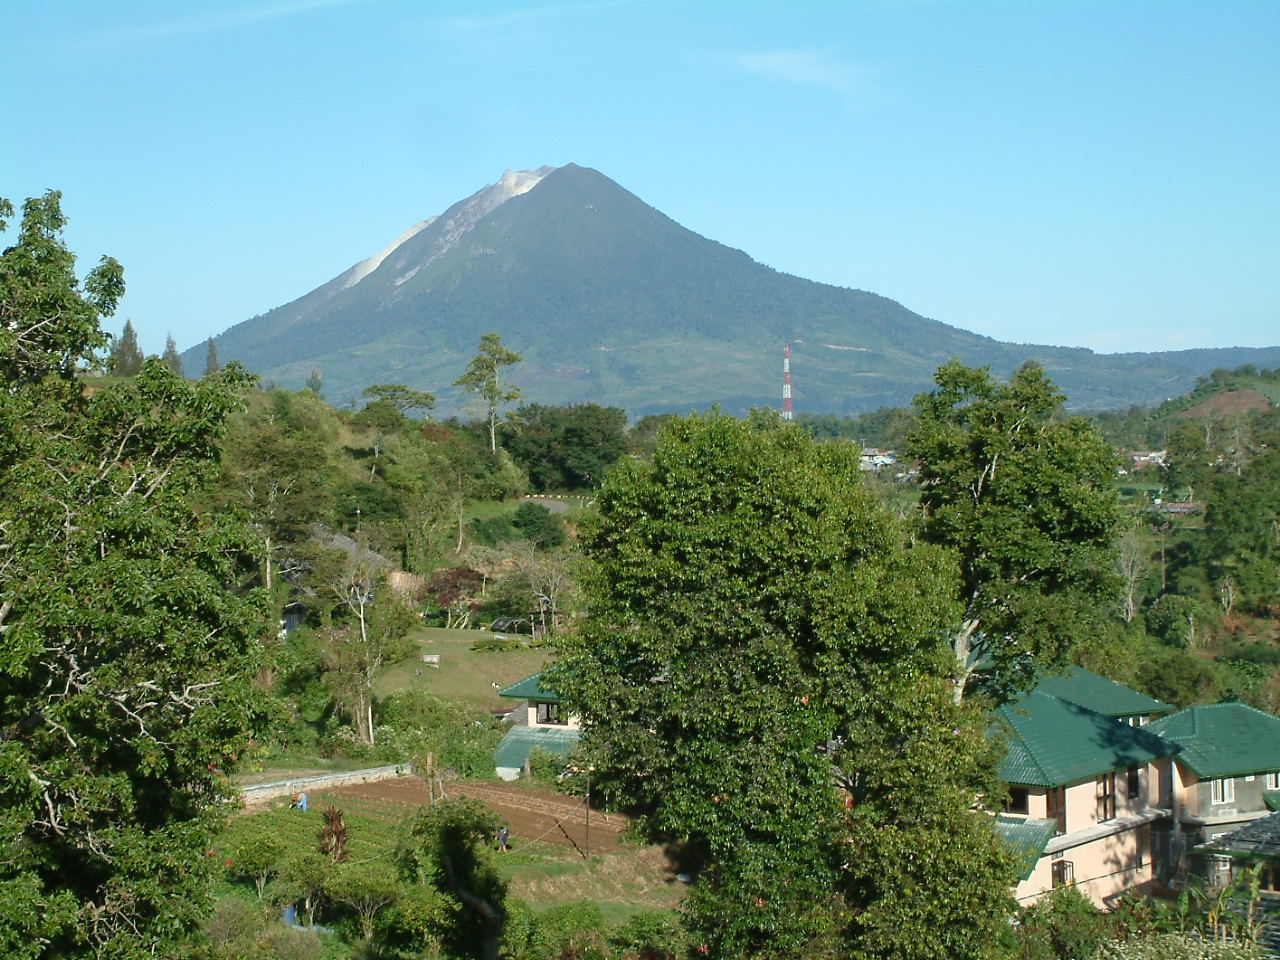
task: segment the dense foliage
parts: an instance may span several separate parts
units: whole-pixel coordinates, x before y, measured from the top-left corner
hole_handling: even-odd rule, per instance
[[[624,461],[599,494],[599,520],[584,534],[590,609],[579,633],[566,639],[555,682],[585,719],[585,755],[604,791],[642,814],[650,836],[682,840],[703,865],[689,903],[690,937],[712,957],[801,954],[843,943],[850,957],[987,956],[1002,920],[1011,876],[1006,851],[973,801],[979,794],[993,795],[993,756],[978,711],[951,702],[948,663],[938,639],[954,617],[952,564],[933,547],[905,547],[901,532],[861,484],[857,452],[843,445],[816,445],[798,428],[756,430],[724,415],[675,420],[660,436],[652,464]]]
[[[1116,593],[1110,548],[1118,513],[1114,485],[1116,455],[1084,417],[1058,418],[1063,398],[1038,365],[1026,364],[1006,383],[996,383],[985,369],[971,369],[954,360],[937,370],[935,391],[917,396],[909,452],[918,459],[924,539],[954,550],[959,559],[963,615],[953,634],[953,651],[957,661],[959,698],[976,673],[986,692],[1003,699],[1033,683],[1037,669],[1065,662],[1072,646],[1100,633],[1105,601]]]
[[[106,341],[98,326],[124,290],[120,266],[107,258],[79,284],[60,233],[64,222],[57,193],[25,203],[18,241],[0,256],[0,725],[0,952],[9,957],[68,956],[133,957],[171,950],[191,932],[203,912],[206,873],[201,863],[229,786],[224,775],[244,747],[257,712],[250,692],[261,606],[241,588],[252,569],[250,532],[234,513],[200,513],[193,499],[216,472],[219,438],[247,380],[235,367],[198,384],[179,380],[159,361],[148,361],[136,378],[86,394],[75,373]]]

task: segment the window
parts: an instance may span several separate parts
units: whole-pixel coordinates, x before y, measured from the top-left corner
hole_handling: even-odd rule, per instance
[[[1029,792],[1026,788],[1012,787],[1009,790],[1009,799],[1006,803],[1004,808],[1006,813],[1017,814],[1029,814]]]
[[[1114,819],[1116,815],[1116,798],[1115,773],[1113,772],[1098,777],[1096,783],[1096,818],[1098,822]]]
[[[1062,860],[1058,860],[1053,862],[1051,866],[1052,886],[1056,888],[1061,886],[1074,884],[1074,866],[1072,861]]]
[[[538,702],[536,705],[536,722],[542,724],[567,724],[566,720],[562,718],[560,713],[559,704],[546,702]]]
[[[1141,793],[1141,787],[1140,772],[1138,767],[1134,767],[1127,770],[1126,775],[1127,796],[1130,801],[1139,800]]]
[[[1274,894],[1280,892],[1280,864],[1269,864],[1263,868],[1260,876],[1261,888]]]
[[[1225,804],[1234,802],[1234,780],[1231,778],[1214,779],[1211,783],[1211,802],[1214,804]]]
[[[1055,787],[1048,790],[1046,794],[1047,808],[1047,819],[1056,820],[1059,834],[1066,832],[1066,816],[1065,787]]]
[[[1280,771],[1272,772],[1266,774],[1265,789],[1270,790],[1280,790]]]

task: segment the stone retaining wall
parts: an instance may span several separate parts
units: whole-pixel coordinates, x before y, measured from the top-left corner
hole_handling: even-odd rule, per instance
[[[415,770],[410,763],[306,776],[251,785],[242,788],[241,794],[244,804],[250,805],[283,796],[290,796],[299,792],[386,780],[413,774]]]

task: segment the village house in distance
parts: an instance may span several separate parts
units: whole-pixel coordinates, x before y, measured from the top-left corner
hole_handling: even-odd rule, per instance
[[[556,692],[543,686],[541,682],[542,673],[537,673],[499,691],[499,697],[526,702],[525,708],[512,710],[513,725],[495,750],[495,766],[498,776],[505,780],[515,780],[526,772],[529,759],[534,750],[543,750],[566,758],[580,737],[580,726],[576,718],[563,711],[561,698]]]

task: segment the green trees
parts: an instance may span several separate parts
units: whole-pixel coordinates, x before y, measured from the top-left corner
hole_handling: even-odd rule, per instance
[[[1119,593],[1111,552],[1117,509],[1113,483],[1116,455],[1084,417],[1060,418],[1062,397],[1037,364],[1023,365],[1005,385],[994,382],[986,369],[970,369],[953,360],[936,371],[936,390],[915,398],[916,427],[911,436],[911,454],[919,458],[924,538],[955,551],[959,558],[961,594],[965,609],[951,640],[958,678],[955,693],[960,700],[981,663],[987,690],[1000,697],[1030,684],[1037,666],[1062,662],[1071,646],[1097,631],[1101,612]]]
[[[164,352],[162,356],[162,361],[175,376],[180,378],[183,377],[183,366],[180,354],[177,349],[176,344],[171,335],[166,337],[166,344]]]
[[[121,337],[113,342],[108,359],[107,368],[110,373],[119,376],[133,376],[140,372],[144,358],[139,348],[136,334],[130,321],[126,320]]]
[[[435,396],[429,392],[413,390],[403,384],[374,384],[363,390],[363,395],[375,402],[381,401],[387,403],[402,414],[414,409],[429,410],[434,407],[436,400]]]
[[[466,372],[452,383],[477,396],[484,403],[489,431],[491,453],[496,454],[496,428],[499,408],[502,404],[517,400],[521,395],[519,388],[503,382],[502,373],[504,368],[520,362],[522,357],[503,346],[500,334],[488,333],[481,337],[477,354],[469,363]]]
[[[192,498],[213,476],[222,426],[248,380],[237,368],[200,383],[178,381],[160,361],[148,361],[137,378],[85,395],[74,371],[105,343],[98,319],[111,313],[124,285],[119,265],[106,257],[81,285],[59,232],[64,222],[57,192],[26,203],[17,242],[0,255],[0,711],[0,951],[11,957],[70,956],[129,957],[171,952],[204,912],[205,853],[227,785],[226,771],[242,749],[257,712],[250,686],[262,613],[257,601],[237,588],[253,567],[250,534],[232,513],[197,513]],[[0,201],[0,219],[12,206]]]
[[[500,823],[495,814],[478,801],[471,799],[439,801],[422,809],[412,824],[409,835],[399,851],[399,864],[402,877],[408,882],[433,887],[447,899],[444,938],[452,956],[474,957],[478,960],[497,960],[505,918],[506,885],[496,870],[489,843]]]
[[[994,795],[992,755],[976,708],[950,700],[949,663],[939,639],[958,614],[953,598],[954,565],[934,546],[905,547],[902,533],[861,484],[857,452],[844,445],[816,445],[798,428],[757,431],[724,415],[674,420],[660,436],[651,465],[624,460],[600,489],[598,521],[583,535],[590,611],[578,634],[566,638],[554,681],[584,718],[584,749],[601,789],[640,812],[651,836],[683,840],[705,866],[688,905],[692,943],[714,958],[830,951],[869,957],[983,957],[997,941],[1010,881],[1007,854],[974,799]]]
[[[621,408],[587,404],[560,408],[528,403],[517,409],[512,417],[519,428],[505,446],[513,459],[528,474],[532,490],[545,492],[592,488],[600,482],[608,468],[626,452],[626,414]]]
[[[210,336],[207,341],[206,361],[204,371],[204,376],[207,377],[214,375],[220,368],[216,346],[214,338]]]

